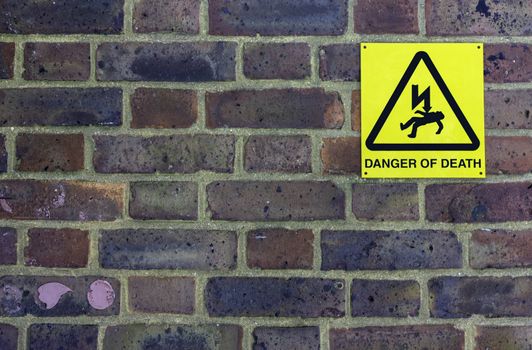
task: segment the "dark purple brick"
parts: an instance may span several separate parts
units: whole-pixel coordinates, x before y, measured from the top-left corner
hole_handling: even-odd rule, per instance
[[[442,184],[428,185],[425,190],[426,216],[429,221],[466,223],[464,222],[490,222],[523,221],[532,220],[532,188],[530,182],[512,183],[503,183],[465,184]]]
[[[205,270],[220,269],[225,270],[232,269],[236,266],[237,248],[237,242],[235,233],[230,231],[186,230],[137,229],[122,229],[118,230],[105,230],[101,232],[102,236],[100,243],[100,262],[102,267],[106,268],[139,270],[140,269],[186,269]]]
[[[23,78],[27,80],[88,80],[90,73],[90,45],[87,43],[26,43],[24,50],[24,67]]]
[[[310,137],[305,135],[282,136],[272,135],[255,135],[248,138],[244,148],[245,155],[244,158],[244,166],[247,172],[280,172],[295,173],[299,172],[308,173],[312,171],[311,167],[312,147]]]
[[[354,10],[354,24],[356,33],[371,34],[383,34],[387,33],[408,34],[416,34],[419,32],[417,18],[417,10],[418,4],[417,0],[397,0],[393,1],[385,0],[359,0],[355,3]]]
[[[175,219],[193,220],[197,219],[198,203],[197,205],[198,188],[196,182],[133,182],[130,186],[131,191],[129,205],[129,213],[132,218],[145,220],[154,219],[168,220]]]
[[[0,219],[38,220],[111,221],[121,217],[124,187],[122,184],[110,183],[102,183],[75,181],[2,180],[0,184],[0,196],[4,199],[0,215]]]
[[[188,277],[163,277],[133,276],[128,278],[129,296],[129,307],[136,312],[149,313],[193,314],[195,306],[195,282],[194,278]]]
[[[532,229],[519,231],[493,230],[486,229],[474,231],[471,237],[470,244],[469,258],[471,267],[479,269],[493,268],[532,267]]]
[[[360,137],[348,137],[344,137],[324,138],[322,141],[321,155],[322,165],[322,170],[324,174],[360,174],[361,165],[360,161],[361,157]]]
[[[233,172],[235,137],[230,135],[216,135],[196,134],[191,135],[154,136],[148,137],[126,135],[110,136],[99,135],[94,136],[95,148],[93,162],[96,171],[103,173],[194,173],[202,170],[216,172],[229,173]]]
[[[14,326],[7,324],[0,324],[0,349],[5,350],[17,350],[18,342],[18,329]]]
[[[532,89],[526,90],[489,90],[485,92],[485,123],[487,129],[532,129],[532,120],[531,116],[532,106]]]
[[[485,59],[484,68],[484,79],[486,83],[532,82],[532,53],[529,44],[486,44],[484,47],[484,55]]]
[[[5,136],[0,134],[0,173],[6,172],[7,170],[8,155],[6,146],[5,141]]]
[[[419,216],[417,184],[411,183],[395,183],[391,184],[375,183],[360,183],[352,185],[353,193],[352,206],[353,212],[358,219],[387,221],[400,220],[417,220]]]
[[[356,279],[352,281],[351,290],[351,308],[353,317],[409,317],[417,316],[420,308],[420,288],[418,283],[412,280],[408,281],[390,280],[368,280]]]
[[[486,170],[487,174],[526,174],[532,172],[532,147],[532,137],[524,136],[488,136],[485,138],[486,148]]]
[[[135,2],[133,16],[133,28],[135,32],[140,33],[165,32],[170,32],[178,34],[195,34],[199,33],[200,2],[196,0],[183,0],[179,1],[165,0],[143,0]]]
[[[322,80],[343,81],[360,81],[360,49],[359,44],[351,43],[353,44],[335,44],[323,46],[320,47],[319,56],[319,75]]]
[[[476,345],[475,350],[522,350],[529,349],[532,345],[532,326],[476,326]]]
[[[152,349],[168,350],[172,349],[209,350],[242,350],[242,330],[240,326],[224,324],[211,325],[207,324],[195,325],[145,324],[128,324],[107,327],[103,344],[103,350],[141,349],[145,350]]]
[[[532,317],[532,305],[530,301],[532,297],[532,277],[450,277],[445,276],[431,279],[428,283],[430,299],[430,311],[432,317],[443,318],[462,318],[474,315],[482,315],[488,317]]]
[[[336,92],[328,92],[319,88],[310,88],[308,89],[278,89],[256,90],[243,90],[220,92],[207,92],[206,97],[207,127],[212,128],[227,127],[250,128],[270,128],[274,129],[283,128],[317,128],[338,129],[343,125],[344,117],[344,111],[340,95]]]
[[[121,125],[122,103],[122,90],[115,88],[91,88],[87,89],[69,88],[26,88],[22,89],[0,89],[0,126],[6,127],[11,126],[30,126],[35,125],[58,126],[72,126],[101,125],[110,126]]]
[[[25,1],[13,0],[5,0],[0,3],[0,32],[15,34],[73,34],[77,33],[92,34],[117,34],[122,32],[123,24],[123,12],[124,0],[95,1],[79,0],[59,0],[51,1],[29,0]]]
[[[310,46],[306,43],[249,43],[244,46],[244,72],[245,76],[251,79],[304,79],[311,76],[310,53]]]
[[[14,67],[15,47],[15,43],[0,42],[0,79],[12,79],[14,74]]]
[[[457,268],[462,266],[462,249],[459,241],[454,233],[447,231],[421,230],[401,231],[330,231],[324,230],[322,234],[321,244],[322,252],[322,270],[379,270],[426,269]]]
[[[320,336],[319,327],[256,327],[252,333],[254,341],[252,350],[306,350],[320,350]]]
[[[89,255],[89,247],[90,243],[88,231],[67,228],[57,229],[31,228],[28,232],[28,243],[24,250],[25,262],[27,266],[57,267],[74,268],[79,268],[87,266]]]
[[[0,265],[12,265],[16,264],[17,260],[17,233],[14,228],[4,227],[0,227]],[[2,204],[3,199],[0,199],[0,207]]]
[[[30,315],[43,317],[76,316],[86,315],[87,316],[101,316],[118,315],[120,308],[120,284],[118,280],[112,278],[97,276],[65,277],[53,276],[2,276],[0,279],[0,316],[7,317],[13,317]],[[114,299],[108,299],[113,303],[105,309],[96,309],[89,304],[87,294],[92,283],[99,280],[105,281],[112,286],[115,295]],[[46,284],[54,282],[62,284],[72,290],[60,296],[56,305],[49,305],[39,299],[39,295],[38,288]],[[53,298],[47,293],[44,298],[51,301]]]
[[[416,325],[412,326],[374,327],[336,329],[331,329],[330,334],[330,350],[375,350],[392,349],[397,350],[401,349],[416,350],[464,350],[464,332],[449,325]]]
[[[272,0],[268,1],[254,0],[249,0],[245,2],[218,0],[209,0],[209,33],[213,35],[246,35],[253,36],[257,34],[266,36],[285,35],[340,35],[345,32],[347,25],[347,0]]]
[[[180,43],[104,43],[99,45],[97,52],[97,80],[156,81],[198,82],[209,81],[222,81],[235,80],[235,55],[236,43],[224,42],[184,42]]]
[[[94,325],[80,325],[58,324],[32,324],[28,330],[28,350],[58,349],[97,350],[98,346],[98,326]]]
[[[342,317],[345,313],[345,303],[344,280],[309,278],[294,278],[228,277],[218,277],[208,279],[205,291],[206,308],[210,316],[259,317]]]
[[[345,218],[344,205],[344,192],[333,183],[329,181],[226,181],[222,182],[215,182],[207,185],[207,191],[208,209],[212,218],[216,220],[243,221],[301,221],[335,219],[341,219]]]

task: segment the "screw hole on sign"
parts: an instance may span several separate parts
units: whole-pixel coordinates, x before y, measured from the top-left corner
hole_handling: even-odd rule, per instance
[[[484,172],[479,172],[480,175],[484,174],[482,173]]]
[[[366,49],[367,47],[368,46],[364,45],[363,48]]]
[[[482,46],[477,46],[478,49],[482,48],[480,47]]]
[[[369,173],[365,172],[364,171],[364,175],[367,175]]]

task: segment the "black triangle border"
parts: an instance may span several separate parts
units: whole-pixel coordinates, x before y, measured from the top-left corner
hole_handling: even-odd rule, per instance
[[[448,151],[463,150],[472,151],[479,148],[480,142],[454,98],[436,68],[427,52],[423,51],[419,51],[414,56],[385,107],[366,140],[366,146],[369,150],[376,151],[425,151],[429,150],[442,151]],[[423,143],[413,144],[390,143],[378,144],[373,143],[377,137],[415,70],[422,60],[427,67],[460,123],[470,140],[470,144],[466,143],[432,144]]]

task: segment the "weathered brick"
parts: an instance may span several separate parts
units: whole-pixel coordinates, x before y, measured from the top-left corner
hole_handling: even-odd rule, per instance
[[[310,48],[308,44],[304,43],[249,43],[244,46],[244,63],[243,67],[245,76],[252,79],[304,79],[310,77],[311,73],[310,58]]]
[[[235,137],[231,135],[215,135],[197,134],[195,135],[179,135],[146,137],[126,135],[110,136],[100,135],[94,136],[95,148],[93,162],[96,171],[103,173],[194,173],[202,170],[227,173],[233,172]]]
[[[218,350],[242,350],[242,330],[240,326],[224,324],[210,325],[182,325],[146,324],[127,324],[107,327],[104,340],[103,350],[131,349],[185,349]]]
[[[354,24],[356,33],[371,34],[383,34],[387,33],[408,34],[416,34],[419,32],[417,18],[417,10],[418,2],[415,0],[398,0],[392,2],[387,0],[359,0],[355,3],[354,10]]]
[[[250,268],[271,269],[308,269],[312,268],[313,260],[313,243],[314,237],[312,231],[304,229],[300,230],[291,230],[279,228],[275,229],[260,229],[251,231],[247,233],[247,263]]]
[[[532,119],[530,116],[532,109],[532,89],[526,90],[489,90],[485,92],[485,127],[488,129],[532,129]]]
[[[235,79],[235,55],[236,43],[226,42],[184,42],[180,43],[106,43],[100,44],[97,50],[97,80],[115,80],[138,81],[142,80],[155,81],[199,82],[206,81],[226,81]]]
[[[0,219],[33,219],[46,220],[111,221],[120,217],[123,205],[122,201],[124,189],[123,184],[109,183],[101,183],[78,181],[50,181],[28,180],[2,180],[0,184],[0,196],[4,199],[2,209],[0,213]]]
[[[250,172],[285,172],[292,173],[301,172],[308,173],[312,171],[311,166],[312,148],[310,136],[301,135],[287,136],[265,135],[255,135],[249,137],[245,145],[244,168]]]
[[[210,92],[206,93],[207,126],[211,128],[224,127],[253,128],[294,128],[298,129],[307,128],[318,128],[337,129],[343,125],[344,117],[344,111],[340,96],[337,92],[328,92],[319,88],[310,88],[308,89],[278,89],[256,90],[245,90],[221,92]]]
[[[191,126],[196,122],[198,115],[197,96],[195,92],[191,90],[159,89],[138,88],[131,97],[131,110],[132,116],[131,127],[136,128],[187,128]]]
[[[244,3],[238,1],[230,2],[222,0],[209,0],[209,33],[215,35],[246,35],[253,36],[257,34],[266,36],[283,35],[340,35],[345,32],[347,25],[347,0],[272,0],[268,1],[254,0],[249,0]]]
[[[56,349],[67,349],[90,350],[97,350],[98,346],[98,326],[94,325],[80,325],[58,324],[32,324],[28,330],[28,350]]]
[[[143,33],[160,32],[172,32],[178,34],[195,34],[199,33],[199,14],[200,2],[193,0],[178,1],[162,0],[140,0],[134,4],[133,23],[133,28],[135,32]]]
[[[52,276],[1,276],[0,281],[0,316],[11,317],[30,315],[47,317],[62,316],[99,316],[118,315],[120,308],[120,282],[113,278],[97,276],[66,277]],[[91,284],[98,280],[103,280],[111,285],[115,296],[110,306],[104,309],[96,309],[90,305],[87,296]],[[48,283],[59,283],[72,290],[63,294],[56,295],[57,291],[50,287],[47,293],[40,296],[38,288]],[[53,305],[54,297],[58,297],[57,304]]]
[[[519,183],[497,183],[475,184],[452,184],[428,185],[425,191],[426,215],[428,220],[444,222],[490,222],[523,221],[532,220],[532,193],[529,181]]]
[[[485,59],[484,68],[484,77],[486,83],[532,82],[532,53],[528,44],[486,44],[484,47],[484,55]]]
[[[129,289],[129,304],[131,309],[138,312],[159,313],[193,314],[195,301],[195,282],[193,278],[189,277],[166,277],[162,278],[154,277],[131,277],[128,279]]]
[[[532,346],[532,326],[476,326],[476,345],[475,350],[514,350],[527,349]]]
[[[461,258],[462,248],[455,234],[448,231],[422,230],[398,231],[330,231],[324,230],[321,235],[322,261],[322,270],[371,270],[382,269],[386,270],[423,269],[458,268],[462,266]]]
[[[68,88],[25,88],[23,89],[0,89],[0,125],[5,127],[12,126],[27,126],[36,125],[59,126],[104,125],[108,126],[121,125],[122,103],[122,90],[115,88],[92,88],[88,89]]]
[[[236,268],[237,242],[235,233],[230,231],[186,230],[136,229],[122,229],[120,230],[108,230],[102,231],[102,237],[100,241],[100,262],[102,267],[120,269],[189,269],[204,270],[219,269],[226,270]]]
[[[322,141],[321,157],[322,161],[322,169],[325,174],[355,174],[360,175],[361,168],[360,159],[360,137],[338,137],[336,138],[324,138]]]
[[[27,80],[88,80],[90,73],[90,47],[88,43],[26,43],[24,50],[24,67],[23,78]]]
[[[353,193],[352,204],[353,212],[358,219],[387,221],[394,220],[416,220],[419,218],[418,197],[417,184],[413,183],[396,183],[392,184],[374,183],[359,183],[352,186]]]
[[[532,10],[532,6],[529,2],[516,0],[504,1],[487,1],[483,0],[475,1],[461,1],[427,0],[425,6],[427,29],[427,35],[502,35],[532,35],[532,26],[529,15]]]
[[[368,280],[356,279],[352,281],[351,290],[351,308],[353,317],[400,317],[417,316],[420,308],[420,288],[418,283],[412,280],[408,281],[388,280]]]
[[[14,65],[15,47],[15,43],[0,42],[0,79],[12,79],[14,74]]]
[[[488,136],[486,139],[486,170],[488,174],[523,174],[532,172],[532,163],[530,160],[532,157],[532,138],[526,136],[502,137]]]
[[[344,192],[333,183],[329,181],[224,181],[211,183],[207,187],[208,209],[212,218],[216,220],[228,220],[232,221],[241,220],[264,221],[299,221],[337,219],[345,218],[344,205]]]
[[[198,188],[196,183],[192,182],[133,182],[130,186],[131,192],[129,206],[129,213],[132,218],[145,220],[154,219],[160,219],[164,220],[177,219],[193,220],[197,219],[197,205]]]
[[[83,170],[84,166],[84,136],[81,134],[19,134],[16,138],[16,157],[17,161],[16,168],[19,171],[44,171],[48,172],[59,171],[69,172]]]
[[[360,131],[361,130],[360,125],[361,127],[361,94],[360,90],[354,90],[352,93],[351,115],[351,124],[352,130],[356,131]]]
[[[532,304],[528,302],[532,297],[532,277],[450,277],[445,276],[431,279],[428,283],[430,299],[430,311],[432,317],[443,318],[463,318],[476,314],[488,317],[530,317],[532,313]]]
[[[239,317],[243,316],[286,317],[342,317],[345,313],[345,302],[344,281],[336,279],[300,278],[234,277],[218,277],[208,279],[205,291],[206,308],[210,316],[232,316]]]
[[[89,242],[88,231],[73,229],[50,229],[39,228],[28,230],[29,243],[25,248],[25,264],[29,266],[58,267],[78,268],[87,266],[89,251]]]
[[[0,173],[6,172],[7,170],[8,154],[5,142],[5,136],[0,134]]]
[[[18,329],[14,326],[7,324],[0,324],[0,349],[5,350],[17,350],[18,342]]]
[[[254,341],[252,350],[261,350],[265,349],[272,350],[282,350],[286,349],[295,350],[320,350],[320,336],[319,327],[256,327],[253,332],[253,337]]]
[[[515,231],[497,230],[477,230],[471,235],[469,258],[471,267],[480,269],[487,268],[532,267],[532,230]]]
[[[336,44],[321,46],[319,53],[319,75],[322,80],[345,81],[360,81],[360,49],[359,44],[351,43],[353,44]]]
[[[464,332],[449,325],[417,325],[413,326],[373,327],[334,329],[330,330],[330,350],[369,350],[392,349],[400,349],[419,350],[423,349],[438,350],[464,350]]]
[[[14,228],[4,227],[0,227],[0,265],[12,265],[16,264],[17,260],[17,233]],[[0,206],[2,200],[0,198]]]
[[[77,33],[94,34],[117,34],[122,32],[123,24],[123,12],[124,0],[97,1],[75,0],[61,0],[49,1],[31,0],[27,1],[11,0],[5,0],[0,3],[0,32],[15,34],[73,34]]]

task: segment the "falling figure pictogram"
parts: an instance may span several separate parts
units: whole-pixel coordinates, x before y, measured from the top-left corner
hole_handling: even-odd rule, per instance
[[[422,102],[424,103],[423,110],[416,110],[415,113],[421,115],[421,117],[412,116],[406,123],[400,123],[400,129],[403,130],[407,129],[412,125],[412,130],[408,137],[411,138],[415,138],[417,134],[417,129],[421,126],[433,123],[437,123],[438,127],[436,134],[440,134],[443,129],[443,124],[440,120],[444,119],[444,114],[440,111],[434,112],[430,112],[431,108],[430,97],[430,86],[428,87],[420,94],[418,85],[412,85],[412,111]]]

